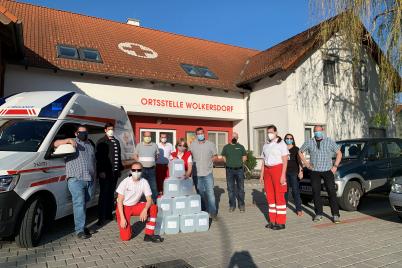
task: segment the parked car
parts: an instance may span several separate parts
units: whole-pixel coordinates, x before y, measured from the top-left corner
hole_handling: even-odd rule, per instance
[[[56,139],[74,138],[74,133],[78,124],[84,124],[88,127],[89,138],[94,144],[105,135],[103,126],[107,122],[115,122],[115,137],[120,140],[122,148],[122,158],[127,166],[131,160],[134,149],[133,131],[126,113],[123,109],[97,100],[85,95],[63,91],[53,91],[39,92],[21,93],[5,98],[0,98],[0,238],[9,237],[14,237],[17,244],[22,247],[32,247],[38,244],[45,229],[53,220],[72,214],[72,201],[70,192],[68,191],[64,157],[76,149],[58,148],[55,152],[53,144]],[[95,180],[95,195],[88,206],[93,206],[97,204],[99,191],[99,183]]]
[[[391,191],[389,197],[391,206],[401,220],[402,220],[402,177],[398,177],[396,178],[395,178],[391,187]]]
[[[402,139],[392,138],[363,138],[361,139],[345,140],[337,142],[341,147],[343,157],[335,177],[335,184],[337,192],[338,202],[341,208],[348,211],[357,210],[361,197],[368,192],[390,192],[392,179],[402,175]],[[305,178],[300,183],[300,187],[303,203],[309,202],[312,198],[312,190],[309,177],[308,169],[305,173]],[[328,196],[322,183],[321,196]]]

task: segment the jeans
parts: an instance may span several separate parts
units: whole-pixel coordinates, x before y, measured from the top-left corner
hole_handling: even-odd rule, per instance
[[[100,189],[98,205],[98,217],[99,221],[109,220],[113,220],[113,216],[112,213],[115,206],[114,207],[115,194],[116,186],[118,178],[118,172],[114,172],[112,176],[104,178],[99,178],[99,183]]]
[[[334,174],[330,170],[322,172],[314,171],[311,172],[311,182],[313,195],[315,214],[318,215],[323,215],[323,202],[320,194],[321,190],[321,179],[323,179],[325,187],[327,191],[331,209],[332,216],[339,216],[339,207],[337,202],[337,198],[336,194]]]
[[[293,199],[295,203],[295,207],[297,212],[302,211],[302,204],[300,194],[299,184],[299,180],[297,174],[295,173],[286,174],[288,187],[291,187]],[[288,196],[289,190],[285,193],[286,202],[288,202]]]
[[[77,234],[84,231],[86,220],[86,203],[90,201],[93,195],[93,181],[85,181],[72,177],[68,179],[68,188],[72,196],[75,231]]]
[[[158,195],[157,185],[156,180],[156,174],[155,167],[146,168],[144,167],[142,171],[142,177],[146,179],[148,182],[150,186],[152,193],[152,198],[155,203]]]
[[[214,189],[214,179],[212,173],[211,173],[205,176],[197,176],[198,182],[197,186],[199,193],[201,197],[202,206],[205,210],[206,204],[208,204],[208,213],[211,215],[217,215],[216,208]]]
[[[243,168],[236,169],[226,168],[226,172],[227,186],[229,201],[229,205],[232,209],[236,207],[236,197],[238,202],[239,207],[244,207],[245,203],[244,201],[245,197],[244,184],[244,173]]]

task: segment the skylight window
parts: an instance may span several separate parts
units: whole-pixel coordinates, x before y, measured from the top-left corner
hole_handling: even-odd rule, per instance
[[[61,45],[57,45],[57,57],[62,58],[75,59],[79,59],[79,56],[77,48],[71,46]]]
[[[87,61],[102,62],[102,60],[99,51],[95,49],[84,48],[80,48],[79,50],[80,58],[83,60]]]
[[[210,70],[206,67],[196,66],[188,64],[181,64],[181,66],[188,75],[198,77],[209,78],[214,79],[218,79],[218,77]]]

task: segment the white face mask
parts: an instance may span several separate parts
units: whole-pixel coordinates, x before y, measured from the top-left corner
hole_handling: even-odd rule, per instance
[[[168,142],[167,141],[167,138],[161,138],[161,142],[164,143]]]
[[[268,141],[271,141],[276,138],[276,134],[272,133],[268,133]]]
[[[114,131],[111,129],[109,130],[107,130],[106,134],[108,137],[112,137],[114,135]]]
[[[139,180],[141,177],[142,172],[141,172],[135,171],[137,172],[132,172],[131,175],[134,180]]]

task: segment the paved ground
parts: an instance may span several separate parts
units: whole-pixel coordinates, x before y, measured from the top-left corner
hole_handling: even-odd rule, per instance
[[[402,267],[402,224],[392,212],[385,195],[377,195],[364,198],[360,212],[342,213],[343,224],[334,225],[327,218],[321,224],[314,224],[311,219],[311,207],[306,207],[306,215],[299,219],[289,208],[287,229],[282,231],[273,231],[264,228],[266,221],[264,216],[267,210],[264,197],[257,184],[248,183],[246,189],[247,202],[246,213],[228,213],[228,209],[226,188],[223,182],[217,182],[216,193],[220,208],[219,222],[213,223],[209,232],[165,236],[165,242],[161,244],[143,243],[142,233],[128,242],[119,241],[116,223],[112,222],[97,231],[91,239],[84,241],[76,239],[71,231],[73,227],[72,216],[56,222],[51,230],[45,235],[43,244],[35,249],[18,249],[14,242],[0,241],[0,267],[73,267],[91,267],[95,266],[112,267],[136,267],[166,261],[181,259],[186,261],[194,267],[344,267]],[[89,213],[93,224],[96,210],[90,209]],[[139,225],[134,225],[137,232],[141,229]]]

